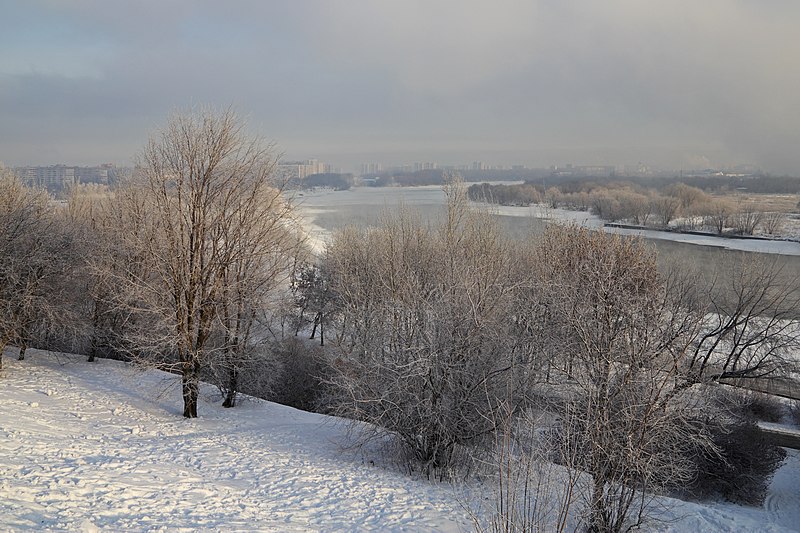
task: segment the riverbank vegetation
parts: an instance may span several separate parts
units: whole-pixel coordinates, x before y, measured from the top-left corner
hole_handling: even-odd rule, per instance
[[[781,180],[780,186],[763,182],[767,178],[754,178],[749,187],[732,188],[726,182],[693,181],[676,181],[666,184],[637,181],[572,181],[546,187],[540,184],[529,182],[521,184],[474,184],[469,187],[469,195],[471,200],[502,205],[526,206],[539,203],[548,207],[590,212],[606,222],[620,222],[637,226],[688,231],[703,231],[719,235],[730,234],[750,236],[756,234],[778,237],[792,233],[788,223],[799,217],[800,180],[789,181]],[[780,194],[758,191],[780,189]]]

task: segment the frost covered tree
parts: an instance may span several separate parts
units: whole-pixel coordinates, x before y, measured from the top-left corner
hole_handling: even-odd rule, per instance
[[[739,199],[737,202],[737,207],[731,218],[734,230],[739,234],[744,235],[752,235],[761,223],[765,215],[763,208],[752,201]]]
[[[470,446],[490,437],[498,422],[495,412],[507,402],[515,370],[528,360],[529,338],[518,334],[520,323],[514,319],[517,285],[513,249],[489,215],[472,210],[459,183],[449,186],[447,216],[437,227],[426,224],[406,212],[388,218],[381,227],[369,229],[348,229],[336,235],[324,262],[338,303],[339,340],[332,349],[334,375],[330,378],[337,412],[352,419],[368,421],[379,431],[397,435],[412,458],[429,474],[445,472],[459,446]]]
[[[639,240],[579,228],[553,226],[533,246],[526,267],[534,281],[527,296],[528,330],[544,354],[549,354],[546,385],[533,388],[535,395],[520,416],[510,416],[502,434],[506,444],[500,455],[502,505],[498,506],[492,527],[504,530],[524,524],[543,523],[546,529],[564,529],[572,517],[591,531],[621,531],[645,521],[652,495],[684,487],[705,464],[727,462],[718,446],[719,436],[737,430],[731,415],[708,398],[720,380],[774,375],[792,371],[791,354],[798,348],[797,292],[791,281],[780,275],[779,260],[761,261],[734,255],[714,280],[706,280],[684,269],[657,268],[655,251]],[[552,468],[551,460],[566,468],[560,475]]]
[[[708,439],[694,422],[691,402],[675,386],[686,350],[697,331],[695,316],[683,300],[687,286],[678,279],[664,279],[657,269],[655,252],[640,241],[586,229],[550,227],[538,245],[540,295],[549,312],[543,325],[549,348],[561,358],[568,395],[559,407],[561,463],[589,474],[591,480],[581,494],[587,509],[585,523],[591,531],[620,531],[637,521],[647,502],[647,492],[688,479],[693,471],[689,457],[697,442]]]
[[[147,294],[141,288],[149,283],[154,271],[151,267],[151,256],[142,244],[155,238],[153,220],[149,213],[149,204],[144,188],[129,180],[114,189],[110,197],[92,206],[91,222],[88,231],[92,240],[90,254],[86,258],[89,276],[88,293],[92,301],[89,355],[90,362],[100,353],[105,352],[112,356],[142,361],[155,360],[158,347],[153,338],[159,329],[155,317],[145,311],[148,307]]]
[[[106,269],[93,268],[106,257],[111,242],[115,241],[111,223],[113,218],[112,203],[113,195],[106,186],[94,184],[79,184],[70,188],[62,216],[73,237],[73,252],[76,257],[76,266],[82,275],[74,281],[82,290],[72,296],[81,311],[84,328],[83,336],[87,338],[88,361],[93,363],[100,352],[106,352],[110,343],[112,314],[105,300],[111,288],[107,283],[109,278]],[[113,259],[119,268],[127,263],[123,257],[117,257]]]
[[[669,196],[676,198],[680,201],[680,208],[682,212],[687,213],[697,206],[704,204],[709,201],[709,197],[702,189],[688,185],[684,183],[679,182],[665,188],[663,193]]]
[[[761,223],[764,233],[771,235],[779,235],[785,226],[787,219],[787,214],[782,211],[770,211],[764,213]]]
[[[222,227],[221,245],[223,256],[221,262],[218,313],[222,339],[221,357],[214,359],[214,366],[220,376],[220,385],[225,393],[224,407],[234,407],[244,372],[259,373],[259,367],[269,366],[265,353],[270,335],[270,323],[273,317],[280,312],[282,302],[290,298],[290,283],[297,265],[305,256],[302,234],[294,217],[291,204],[285,200],[279,187],[265,187],[256,189],[240,200],[236,216]]]
[[[670,222],[675,219],[679,212],[681,203],[679,199],[671,196],[659,195],[652,198],[651,203],[651,209],[658,224],[665,228],[669,226]]]
[[[0,169],[0,354],[6,345],[13,344],[19,348],[19,359],[24,359],[26,351],[33,341],[40,340],[60,329],[69,329],[74,323],[75,315],[65,302],[69,302],[70,285],[74,272],[71,236],[63,225],[58,223],[49,195],[44,191],[26,187],[8,171]]]
[[[138,170],[127,205],[128,232],[119,236],[134,268],[113,273],[113,282],[118,288],[112,299],[117,310],[127,310],[125,335],[126,349],[132,357],[180,373],[185,417],[197,417],[199,381],[204,374],[239,357],[251,334],[251,317],[262,304],[265,287],[272,287],[285,274],[287,255],[298,246],[298,239],[289,237],[293,232],[290,206],[283,197],[281,184],[275,178],[276,155],[272,146],[246,136],[243,125],[232,111],[197,110],[173,116],[164,129],[150,140],[140,157]],[[236,379],[234,365],[230,378]]]

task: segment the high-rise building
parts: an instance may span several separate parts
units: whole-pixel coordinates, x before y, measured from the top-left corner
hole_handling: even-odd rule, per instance
[[[36,167],[23,167],[14,169],[16,174],[25,185],[33,187],[40,187],[52,190],[62,189],[70,186],[76,184],[75,173],[75,167],[68,167],[64,165],[52,165],[54,166]]]
[[[331,165],[321,162],[316,159],[309,159],[304,161],[283,161],[278,164],[277,170],[278,174],[285,178],[292,179],[303,179],[308,176],[315,174],[331,173]]]
[[[361,176],[380,174],[383,170],[382,164],[378,163],[361,163]]]

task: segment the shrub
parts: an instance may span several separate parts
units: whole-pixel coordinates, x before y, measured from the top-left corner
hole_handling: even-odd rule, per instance
[[[785,450],[769,443],[757,426],[757,420],[777,421],[781,418],[782,408],[780,403],[767,395],[719,388],[709,393],[710,402],[709,411],[719,415],[716,420],[704,422],[710,425],[712,438],[717,452],[697,452],[695,459],[697,474],[693,482],[687,486],[684,495],[696,499],[722,498],[737,504],[750,505],[761,505],[765,499],[771,478],[786,456]]]
[[[742,407],[744,416],[753,421],[763,421],[767,422],[778,423],[782,421],[784,413],[784,406],[776,397],[761,393],[755,392],[747,393]]]
[[[700,454],[697,458],[698,475],[688,488],[688,496],[700,499],[707,499],[721,497],[733,503],[758,506],[764,503],[771,477],[787,455],[784,449],[769,444],[753,421],[739,421],[724,427],[718,427],[713,436],[714,442],[719,450],[719,454]]]
[[[327,375],[325,363],[322,354],[322,348],[307,343],[295,337],[290,337],[277,344],[274,353],[281,365],[281,371],[273,386],[271,400],[286,405],[307,411],[322,411],[321,399],[323,390],[322,377]]]
[[[482,447],[495,429],[495,409],[506,400],[511,381],[530,375],[529,370],[535,363],[531,348],[535,345],[524,333],[523,319],[510,319],[519,307],[521,281],[514,278],[518,271],[509,241],[489,214],[471,209],[462,188],[456,185],[447,189],[448,212],[438,226],[432,226],[404,212],[388,218],[382,227],[362,230],[350,229],[337,234],[328,250],[324,267],[330,274],[330,285],[337,295],[341,324],[332,354],[330,382],[333,395],[331,404],[340,416],[368,423],[378,431],[399,438],[408,453],[426,476],[449,477],[453,469],[462,465],[461,449]]]
[[[788,409],[789,421],[796,426],[800,426],[800,400],[795,400],[789,405]]]

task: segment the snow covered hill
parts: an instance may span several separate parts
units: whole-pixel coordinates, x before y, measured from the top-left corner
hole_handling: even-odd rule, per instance
[[[174,376],[155,371],[140,371],[118,362],[103,360],[89,365],[83,357],[32,351],[27,362],[6,357],[0,376],[0,530],[150,530],[154,529],[300,531],[455,531],[471,529],[469,514],[458,501],[463,491],[450,485],[416,480],[381,466],[381,458],[368,451],[341,451],[348,438],[345,430],[333,419],[254,399],[231,411],[220,407],[214,388],[204,389],[199,419],[185,420],[180,415],[180,395]],[[661,500],[670,507],[653,526],[658,531],[790,531],[800,529],[800,490],[796,483],[800,460],[794,451],[776,476],[765,509],[751,509],[723,503],[707,505]]]
[[[32,351],[27,362],[5,358],[0,381],[0,395],[3,399],[0,420],[0,529],[135,530],[167,528],[286,531],[456,531],[469,525],[469,518],[454,497],[454,488],[445,484],[425,484],[372,465],[362,453],[340,451],[347,434],[329,418],[262,401],[246,401],[232,411],[209,401],[216,390],[205,389],[199,419],[187,420],[181,417],[180,391],[173,376],[155,371],[140,372],[116,361],[102,360],[95,364],[84,363],[84,358]]]

